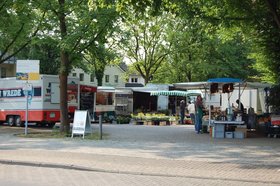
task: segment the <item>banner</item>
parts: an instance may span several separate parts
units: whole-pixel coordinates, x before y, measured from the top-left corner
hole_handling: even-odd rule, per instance
[[[16,69],[16,79],[19,80],[31,81],[34,80],[39,80],[40,76],[39,71],[39,60],[17,60]]]

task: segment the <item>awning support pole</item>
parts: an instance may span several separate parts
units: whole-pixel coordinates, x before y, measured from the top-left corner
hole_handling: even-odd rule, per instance
[[[208,118],[209,122],[209,127],[211,124],[211,107],[210,103],[211,97],[211,91],[210,90],[211,84],[209,84],[209,99],[208,103],[209,109],[209,120]],[[206,94],[206,93],[205,92],[205,94]],[[206,99],[206,96],[205,97]]]

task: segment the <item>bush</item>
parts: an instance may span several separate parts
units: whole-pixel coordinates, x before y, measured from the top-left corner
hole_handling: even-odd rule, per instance
[[[161,110],[157,112],[168,116],[169,114],[170,116],[170,112],[167,108],[167,110]]]
[[[130,121],[131,117],[127,116],[123,116],[119,115],[121,116],[117,116],[117,124],[128,124]]]

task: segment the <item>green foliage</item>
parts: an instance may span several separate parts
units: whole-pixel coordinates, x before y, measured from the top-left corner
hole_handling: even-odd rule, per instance
[[[9,1],[5,0],[0,2],[0,22],[2,23],[0,26],[0,63],[2,63],[13,56],[14,56],[30,43],[32,39],[36,36],[41,26],[41,21],[44,17],[44,13],[38,13],[38,8],[37,6],[22,0],[14,1]]]
[[[57,41],[50,37],[45,37],[47,38],[37,39],[36,42],[34,41],[28,46],[21,51],[17,56],[21,59],[35,59],[40,60],[40,73],[43,74],[52,74],[56,75],[59,73],[60,63],[60,56],[59,52],[58,43]]]
[[[130,116],[126,116],[118,115],[116,119],[117,120],[117,124],[128,124],[130,122],[131,118]]]
[[[171,51],[167,59],[168,59],[158,71],[154,78],[153,82],[163,82],[167,83],[191,81],[204,81],[209,78],[222,77],[234,77],[244,79],[248,79],[257,73],[253,68],[255,61],[249,57],[251,50],[250,50],[252,41],[246,39],[239,29],[233,28],[231,29],[217,28],[209,34],[209,25],[205,24],[205,22],[200,19],[186,20],[182,18],[176,18],[173,23],[178,25],[174,31],[169,31],[169,36],[168,38],[173,40]]]
[[[168,55],[171,43],[166,39],[167,35],[167,25],[171,23],[173,16],[167,12],[165,12],[161,15],[156,16],[152,16],[152,10],[147,7],[140,12],[139,14],[132,11],[134,6],[129,6],[124,13],[125,16],[122,23],[122,33],[121,31],[122,39],[119,44],[119,48],[125,56],[132,64],[133,68],[144,78],[145,84],[149,82],[154,74],[155,74],[166,58],[167,54]]]

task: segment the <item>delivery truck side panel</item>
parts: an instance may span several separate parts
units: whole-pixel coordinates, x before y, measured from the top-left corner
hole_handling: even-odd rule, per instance
[[[58,76],[50,75],[41,75],[40,80],[32,82],[33,87],[32,94],[32,98],[29,102],[28,109],[28,122],[47,123],[52,125],[56,122],[60,121],[60,109],[59,98],[55,97],[59,95],[59,80]],[[0,122],[6,122],[10,125],[22,125],[25,120],[26,104],[26,98],[24,94],[23,87],[24,82],[18,81],[14,78],[5,78],[0,80]],[[77,79],[75,79],[70,82],[73,83],[79,83]],[[78,108],[77,106],[74,108]]]

